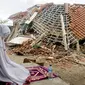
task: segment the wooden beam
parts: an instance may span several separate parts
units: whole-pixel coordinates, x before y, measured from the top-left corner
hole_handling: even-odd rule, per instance
[[[65,50],[68,50],[68,46],[66,38],[66,34],[64,22],[63,15],[62,14],[60,15],[62,28],[63,39]]]
[[[76,43],[77,51],[80,51],[79,40],[77,40],[77,45]]]

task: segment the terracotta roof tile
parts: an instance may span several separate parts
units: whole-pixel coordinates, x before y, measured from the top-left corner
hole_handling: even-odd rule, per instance
[[[69,15],[71,18],[71,22],[69,26],[70,28],[78,39],[80,39],[85,38],[85,5],[81,6],[82,5],[72,5],[70,6],[69,7]]]

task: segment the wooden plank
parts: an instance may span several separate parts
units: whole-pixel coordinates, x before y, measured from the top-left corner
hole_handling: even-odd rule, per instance
[[[80,51],[79,40],[77,40],[77,45],[76,43],[77,51]]]
[[[65,48],[65,50],[68,50],[68,47],[66,37],[65,25],[64,24],[63,15],[62,14],[60,15],[62,28],[63,40]]]

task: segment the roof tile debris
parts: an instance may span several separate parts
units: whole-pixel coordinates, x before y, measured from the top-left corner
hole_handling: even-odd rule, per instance
[[[22,12],[19,12],[10,16],[9,19],[14,19],[12,20],[19,19],[20,19],[26,16],[27,16],[28,12],[26,11]]]

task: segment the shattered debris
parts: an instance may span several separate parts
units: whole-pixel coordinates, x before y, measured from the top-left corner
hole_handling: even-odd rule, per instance
[[[28,41],[26,42],[25,42],[21,45],[17,46],[13,48],[13,52],[17,54],[28,55],[26,54],[37,55],[43,55],[48,56],[52,55],[52,52],[49,50],[48,49],[37,46],[37,45],[33,47],[31,45],[32,41]]]
[[[18,45],[22,44],[27,41],[30,40],[31,42],[32,39],[31,38],[23,37],[18,37],[14,38],[8,42],[11,44],[18,44]]]
[[[70,46],[77,43],[80,39],[84,39],[85,37],[85,32],[84,34],[85,28],[85,18],[84,20],[85,12],[85,5],[73,4],[74,5],[66,4],[56,4],[58,5],[51,3],[46,3],[48,4],[40,5],[36,5],[32,7],[27,9],[27,11],[18,13],[13,15],[8,18],[13,19],[15,25],[11,33],[11,38],[7,39],[9,40],[12,38],[16,38],[15,35],[19,37],[24,34],[25,35],[29,36],[28,33],[29,35],[31,30],[33,39],[25,42],[18,45],[17,45],[11,49],[12,52],[17,54],[20,55],[27,55],[25,56],[32,55],[36,55],[37,56],[36,59],[30,59],[28,58],[24,59],[23,63],[30,62],[35,62],[42,65],[47,62],[59,65],[60,66],[68,66],[69,68],[71,67],[73,62],[76,63],[78,63],[78,59],[80,63],[84,61],[84,58],[81,58],[80,60],[75,57],[74,58],[71,54],[71,50],[72,50],[73,53],[75,49],[71,49],[70,50]],[[83,46],[80,46],[80,47],[84,53],[85,49]],[[64,49],[65,45],[67,45],[67,50]],[[59,15],[62,15],[63,19],[63,21],[61,20],[61,16]],[[23,32],[23,33],[20,31],[21,29]],[[23,39],[22,39],[23,41],[25,40]],[[15,42],[13,41],[12,41],[13,43]],[[62,25],[63,22],[63,27]],[[20,41],[21,43],[21,40]],[[69,61],[71,62],[68,62]]]

